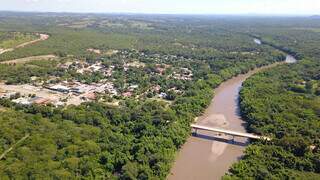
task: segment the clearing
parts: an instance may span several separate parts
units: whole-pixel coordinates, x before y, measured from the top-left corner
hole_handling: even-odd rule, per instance
[[[1,49],[0,47],[0,55],[6,52],[9,52],[14,50],[18,48],[22,48],[28,45],[36,43],[40,41],[47,40],[50,36],[46,34],[39,34],[40,38],[39,36],[39,39],[34,40],[27,42],[23,43],[12,48],[5,49]]]
[[[40,56],[33,56],[22,58],[11,60],[0,62],[0,64],[8,64],[12,65],[17,64],[23,64],[31,61],[48,60],[53,60],[57,58],[57,56],[53,55],[44,55]]]

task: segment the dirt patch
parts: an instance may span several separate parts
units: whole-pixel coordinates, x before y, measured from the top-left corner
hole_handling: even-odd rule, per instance
[[[101,50],[99,49],[95,49],[91,48],[86,50],[89,52],[91,52],[97,54],[101,54]]]
[[[35,94],[39,96],[53,100],[57,100],[60,98],[59,94],[53,92],[49,90],[41,88],[42,87],[37,87],[30,85],[7,85],[3,83],[0,83],[0,88],[6,91],[11,92],[18,92],[22,95],[26,95],[27,96],[30,94]],[[63,97],[62,95],[61,97]]]
[[[7,109],[1,106],[0,107],[0,112],[4,112],[8,110]]]
[[[0,64],[7,64],[11,65],[18,64],[23,64],[31,61],[48,60],[53,60],[57,58],[57,56],[53,55],[44,55],[40,56],[34,56],[22,58],[6,61],[0,62]]]
[[[109,50],[103,54],[106,54],[104,55],[111,56],[118,53],[120,51],[116,50]]]
[[[57,102],[63,99],[66,99],[66,105],[72,105],[70,104],[76,105],[80,105],[83,101],[80,96],[77,96],[69,94],[62,93],[54,91],[44,88],[40,87],[36,87],[31,85],[26,84],[22,85],[7,85],[3,83],[0,83],[0,90],[7,92],[17,92],[21,94],[23,96],[27,96],[31,94],[35,94],[36,96],[48,99],[53,102]]]
[[[31,44],[33,44],[40,41],[47,40],[49,37],[49,35],[45,34],[39,34],[40,38],[36,40],[24,43],[17,46],[15,47],[17,48],[21,48]]]
[[[121,104],[120,103],[119,101],[116,101],[112,102],[105,102],[106,105],[108,105],[117,107]]]
[[[9,52],[15,50],[12,48],[8,49],[0,49],[0,55],[6,52]]]
[[[131,67],[132,67],[141,68],[139,67],[144,68],[146,66],[145,63],[143,63],[138,61],[135,61],[128,63],[124,66]]]

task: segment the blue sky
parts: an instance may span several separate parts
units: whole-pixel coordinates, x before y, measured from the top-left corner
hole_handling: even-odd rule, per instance
[[[264,14],[291,15],[320,14],[320,0],[0,0],[0,10],[21,11],[39,11],[62,12],[91,12],[108,13],[117,12],[140,13],[157,13],[180,14]]]

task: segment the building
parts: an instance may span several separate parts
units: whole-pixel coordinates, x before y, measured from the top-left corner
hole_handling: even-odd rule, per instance
[[[0,98],[9,99],[17,95],[19,93],[15,92],[2,92],[4,93],[0,92]]]
[[[152,90],[157,93],[159,93],[161,88],[161,86],[160,85],[156,85],[155,87],[154,85]]]
[[[33,103],[31,102],[30,101],[28,98],[22,97],[17,99],[12,100],[12,102],[19,104],[26,105],[30,105]]]
[[[70,88],[59,84],[55,85],[54,85],[48,88],[48,89],[61,92],[66,93],[68,93],[70,90]]]
[[[138,88],[140,86],[136,85],[132,85],[130,86],[129,87],[129,91],[132,91]]]
[[[163,92],[161,92],[159,96],[161,98],[166,98],[167,96],[167,94]]]
[[[84,94],[81,98],[85,100],[96,100],[96,98],[97,98],[95,93],[91,92]]]
[[[64,106],[65,106],[65,103],[60,101],[57,101],[53,102],[53,104],[55,107]]]
[[[46,98],[38,97],[33,97],[35,98],[31,98],[29,101],[34,104],[42,105],[46,105],[51,103],[51,100]]]
[[[129,91],[127,92],[122,93],[122,96],[126,97],[130,97],[134,94],[133,93]]]

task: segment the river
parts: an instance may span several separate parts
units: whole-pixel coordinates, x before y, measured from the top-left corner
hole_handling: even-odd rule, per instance
[[[198,131],[198,135],[190,137],[180,150],[177,156],[174,164],[168,177],[168,180],[213,180],[220,179],[227,172],[231,165],[240,159],[243,154],[246,145],[248,145],[248,139],[236,137],[234,144],[231,140],[231,137],[225,136],[210,132]],[[278,65],[285,62],[281,62],[259,68],[242,75],[233,78],[223,83],[217,88],[215,90],[215,95],[207,109],[205,111],[203,115],[197,118],[196,124],[233,130],[240,132],[246,132],[245,123],[241,118],[239,111],[238,98],[239,100],[239,92],[244,81],[256,72]],[[285,63],[292,63],[297,62],[295,58],[289,55],[288,54]]]

